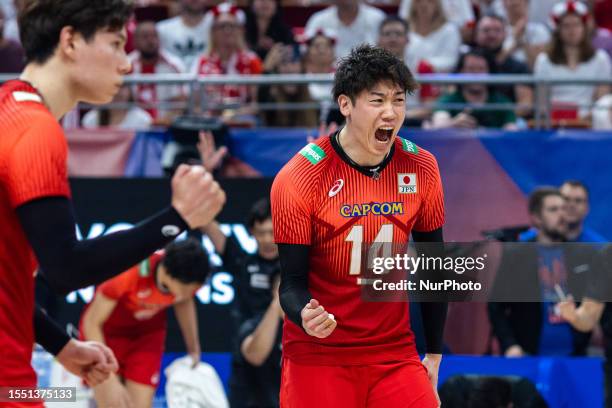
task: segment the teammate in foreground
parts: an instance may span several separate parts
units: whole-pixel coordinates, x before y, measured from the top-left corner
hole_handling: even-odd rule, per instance
[[[66,292],[103,281],[127,269],[175,238],[182,230],[206,225],[216,216],[226,198],[211,177],[201,166],[180,166],[173,177],[171,206],[132,229],[92,240],[78,241],[75,235],[75,221],[67,178],[67,143],[58,120],[79,102],[102,103],[110,101],[121,85],[123,76],[130,68],[124,49],[126,35],[124,25],[132,10],[124,0],[26,0],[19,16],[20,35],[28,63],[19,80],[7,82],[0,89],[0,221],[2,228],[0,244],[0,386],[36,386],[36,376],[30,365],[34,335],[32,320],[34,313],[34,274],[38,262],[50,285],[60,292]]]
[[[97,287],[95,297],[82,314],[80,332],[85,339],[99,341],[109,346],[117,358],[120,368],[117,376],[113,375],[108,380],[93,388],[97,405],[103,407],[151,407],[158,381],[166,334],[166,308],[173,306],[187,349],[195,365],[200,361],[201,351],[198,330],[196,309],[193,297],[205,281],[210,270],[208,256],[198,241],[193,238],[168,244],[163,252],[158,252],[136,266]]]
[[[281,407],[292,408],[361,407],[374,408],[437,407],[437,379],[442,349],[442,337],[447,307],[445,303],[422,303],[427,352],[422,364],[417,353],[406,303],[390,302],[365,303],[361,298],[360,274],[362,242],[407,242],[411,234],[415,242],[442,242],[442,227],[444,220],[443,192],[437,163],[431,153],[396,135],[403,124],[406,109],[405,94],[417,88],[412,75],[402,62],[384,49],[364,45],[354,49],[348,57],[342,60],[335,75],[334,96],[347,123],[342,129],[303,148],[277,175],[272,188],[272,210],[275,240],[279,245],[281,268],[280,300],[287,317],[283,334],[283,368],[280,397]]]

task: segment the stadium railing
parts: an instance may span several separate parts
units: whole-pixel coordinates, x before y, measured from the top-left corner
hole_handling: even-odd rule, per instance
[[[212,85],[268,85],[291,84],[312,84],[331,85],[333,81],[333,74],[309,74],[227,75],[196,76],[192,74],[137,74],[125,76],[125,84],[132,85],[144,84],[167,85],[183,85],[188,91],[186,101],[176,102],[160,101],[156,107],[160,109],[185,109],[187,114],[193,114],[197,109],[206,110],[212,109],[217,110],[241,107],[236,104],[219,105],[206,102],[204,87]],[[571,78],[550,76],[544,77],[531,75],[481,74],[424,74],[415,76],[418,83],[439,86],[445,86],[477,83],[509,86],[519,84],[530,85],[534,90],[533,120],[532,127],[536,129],[550,129],[552,125],[551,113],[553,109],[550,92],[552,86],[561,85],[598,85],[603,84],[612,85],[612,78],[576,77]],[[335,104],[330,95],[329,100],[312,102],[272,103],[257,104],[258,110],[288,110],[315,109]],[[514,110],[519,106],[514,103],[490,104],[475,108],[478,110]],[[474,107],[468,104],[438,104],[434,103],[413,105],[409,108],[425,107],[429,108],[438,107],[450,109],[460,109],[467,106]],[[0,83],[16,78],[18,74],[0,74]],[[123,107],[134,103],[117,103],[106,105],[110,108]],[[575,103],[576,108],[592,108],[594,103],[583,104]],[[545,101],[543,105],[540,101]]]

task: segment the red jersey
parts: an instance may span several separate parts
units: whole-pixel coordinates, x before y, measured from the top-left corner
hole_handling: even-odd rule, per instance
[[[169,293],[164,293],[157,287],[155,271],[163,256],[163,251],[158,251],[146,260],[98,286],[96,292],[118,302],[103,327],[104,335],[118,335],[125,336],[131,333],[139,333],[166,329],[166,315],[165,310],[175,302],[175,296]]]
[[[321,365],[338,365],[371,364],[408,359],[416,355],[414,336],[410,328],[408,304],[401,302],[364,302],[361,297],[363,287],[358,282],[361,264],[362,242],[408,242],[411,230],[432,231],[441,227],[444,221],[443,193],[437,163],[433,155],[404,139],[396,138],[392,154],[377,179],[364,174],[346,162],[333,145],[330,137],[326,137],[306,146],[287,163],[275,178],[272,188],[271,199],[275,241],[279,243],[310,245],[309,292],[329,313],[333,313],[339,325],[327,339],[320,339],[310,336],[286,318],[283,330],[283,355],[298,363]]]
[[[67,143],[61,126],[44,105],[41,97],[31,85],[22,81],[9,81],[0,88],[0,223],[2,231],[0,235],[0,386],[36,386],[36,376],[30,364],[34,338],[33,324],[34,292],[34,274],[38,264],[15,213],[16,208],[30,201],[47,196],[70,196],[67,174]]]
[[[203,76],[212,74],[219,75],[228,74],[255,75],[263,73],[263,67],[262,62],[254,52],[247,50],[241,50],[234,53],[226,63],[223,63],[216,53],[201,56],[196,62],[195,67],[196,73]],[[206,100],[210,103],[226,104],[237,103],[244,103],[249,102],[249,87],[245,85],[211,85],[206,87]]]

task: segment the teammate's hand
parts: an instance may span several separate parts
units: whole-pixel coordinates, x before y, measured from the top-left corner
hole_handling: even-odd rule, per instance
[[[197,366],[201,361],[201,353],[200,350],[189,353],[189,355],[192,359],[192,363],[191,367],[192,369],[197,367]]]
[[[228,151],[227,147],[223,146],[217,149],[215,143],[213,135],[210,131],[201,131],[199,134],[199,141],[197,145],[203,167],[209,172],[211,172],[220,166],[224,157],[225,157]]]
[[[524,351],[521,347],[521,346],[515,344],[515,345],[510,346],[506,351],[504,355],[506,356],[504,357],[522,357],[526,355]]]
[[[333,332],[337,325],[337,323],[333,315],[330,314],[324,310],[323,306],[321,306],[317,300],[311,299],[309,303],[302,309],[301,313],[302,321],[302,325],[307,334],[319,338],[326,338]]]
[[[82,341],[71,339],[64,347],[57,356],[57,360],[70,372],[84,379],[89,385],[94,386],[104,382],[110,375],[118,370],[118,363],[112,351],[106,346],[98,342],[90,341]]]
[[[438,379],[439,369],[442,357],[442,354],[426,354],[422,362],[423,366],[427,369],[428,376],[434,392],[439,408],[441,405],[441,401],[439,397],[438,390]]]
[[[570,323],[574,322],[576,319],[576,305],[573,298],[570,294],[564,301],[560,302],[555,305],[555,311],[565,320]]]
[[[225,202],[225,194],[216,181],[214,181],[210,173],[205,170],[203,166],[193,166],[181,164],[177,169],[172,179],[172,205],[185,221],[189,227],[193,229],[204,226],[211,222],[219,212]]]

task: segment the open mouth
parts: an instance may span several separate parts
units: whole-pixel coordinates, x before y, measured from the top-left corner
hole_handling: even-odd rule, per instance
[[[377,141],[383,143],[387,143],[391,138],[393,134],[393,128],[391,127],[381,127],[377,129],[375,133],[375,137]]]

